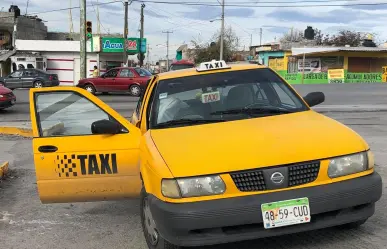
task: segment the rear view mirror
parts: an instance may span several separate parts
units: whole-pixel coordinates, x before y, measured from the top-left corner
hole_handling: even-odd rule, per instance
[[[100,120],[92,123],[91,128],[92,133],[95,134],[117,134],[121,132],[121,128],[122,128],[120,124],[116,122],[109,120]]]
[[[319,104],[324,102],[325,100],[325,96],[323,92],[313,92],[309,93],[304,97],[303,98],[305,101],[310,107],[315,106]]]

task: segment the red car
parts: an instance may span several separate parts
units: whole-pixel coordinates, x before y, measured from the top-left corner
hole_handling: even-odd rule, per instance
[[[12,90],[9,89],[5,87],[0,84],[0,110],[13,106],[16,102],[16,98],[12,91]]]
[[[152,75],[150,72],[143,68],[135,67],[120,67],[111,69],[104,74],[98,77],[94,78],[89,78],[83,79],[78,82],[77,86],[83,88],[92,93],[101,92],[105,94],[112,92],[129,92],[133,96],[139,96],[144,89],[148,81]]]

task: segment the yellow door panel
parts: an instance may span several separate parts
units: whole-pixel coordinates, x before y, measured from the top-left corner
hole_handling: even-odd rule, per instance
[[[141,134],[139,129],[131,124],[98,98],[80,88],[56,87],[48,89],[34,89],[30,91],[31,109],[31,119],[34,131],[33,146],[37,182],[40,198],[43,203],[109,200],[138,196],[141,188],[141,183],[139,169],[139,146]]]

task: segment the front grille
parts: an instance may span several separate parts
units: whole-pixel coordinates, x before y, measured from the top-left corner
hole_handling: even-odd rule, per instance
[[[267,190],[267,185],[266,181],[270,181],[269,179],[265,179],[263,172],[267,169],[273,169],[273,167],[268,168],[256,169],[247,171],[232,173],[230,175],[238,189],[243,192],[262,191]],[[288,167],[288,176],[284,176],[288,178],[288,187],[292,187],[301,185],[306,184],[312,182],[316,180],[319,172],[320,166],[320,162],[308,162],[306,163],[301,163],[283,166],[279,166],[278,168]]]
[[[303,164],[291,166],[289,168],[289,186],[296,186],[312,182],[316,180],[318,175],[320,166],[320,162],[315,162],[313,163]]]
[[[231,176],[235,184],[239,190],[244,192],[255,191],[262,191],[266,190],[266,186],[265,181],[262,170],[258,170],[256,171],[251,171],[240,173],[232,173]]]

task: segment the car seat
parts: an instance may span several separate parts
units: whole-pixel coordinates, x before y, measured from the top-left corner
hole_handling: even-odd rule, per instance
[[[234,87],[229,90],[228,95],[226,101],[226,107],[228,110],[233,109],[240,109],[250,105],[254,103],[254,94],[252,90],[249,86],[244,85],[240,85]]]

